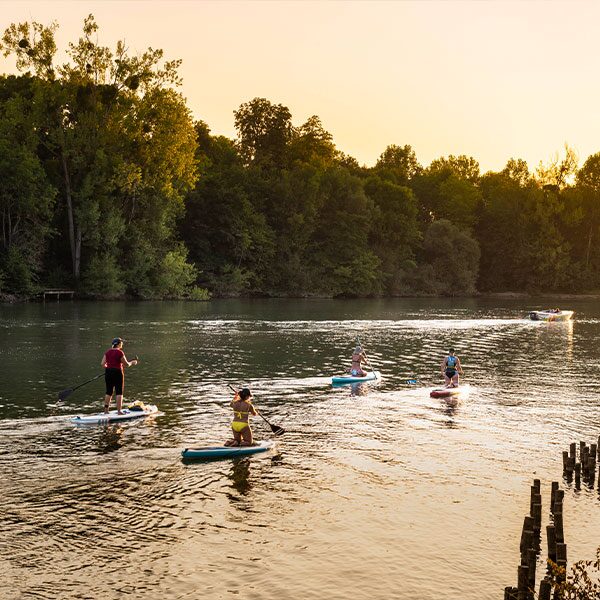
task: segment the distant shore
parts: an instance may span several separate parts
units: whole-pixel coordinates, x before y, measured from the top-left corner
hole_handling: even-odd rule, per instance
[[[507,299],[550,298],[557,300],[600,299],[600,291],[583,293],[543,292],[480,292],[466,296],[457,296],[453,298],[484,298]],[[229,296],[214,296],[207,300],[201,301],[235,299],[302,299],[369,299],[418,298],[450,298],[452,296],[419,294],[400,296],[380,296],[334,297],[325,295],[321,296],[312,294],[306,295],[272,296],[268,295],[262,296],[251,295]],[[42,302],[40,295],[30,296],[20,296],[0,292],[0,304],[7,304],[37,302]],[[97,302],[133,301],[137,302],[156,301],[156,299],[144,299],[127,296],[107,298],[84,296],[75,296],[74,300]],[[187,298],[168,298],[159,301],[198,301]],[[54,299],[48,302],[56,302]]]

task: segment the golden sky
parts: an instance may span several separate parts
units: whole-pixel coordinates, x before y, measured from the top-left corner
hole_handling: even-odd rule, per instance
[[[501,170],[509,158],[524,158],[533,171],[540,161],[547,162],[568,143],[580,156],[580,166],[589,155],[600,151],[599,1],[452,1],[250,1],[28,1],[1,1],[0,24],[2,30],[11,23],[33,19],[45,23],[55,20],[61,25],[57,36],[60,48],[79,36],[84,17],[91,11],[100,25],[99,42],[112,47],[117,39],[125,39],[132,53],[150,46],[164,49],[166,59],[182,58],[183,92],[195,117],[206,121],[213,133],[235,137],[233,112],[242,103],[258,96],[290,108],[295,126],[318,114],[339,149],[371,167],[388,144],[411,145],[424,166],[440,156],[467,154],[479,160],[482,170]],[[13,72],[12,63],[0,56],[0,72]]]

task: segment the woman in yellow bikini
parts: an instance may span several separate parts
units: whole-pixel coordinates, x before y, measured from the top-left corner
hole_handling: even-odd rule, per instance
[[[253,446],[253,437],[249,422],[249,416],[258,414],[251,401],[252,395],[248,388],[243,388],[235,394],[234,398],[231,403],[234,415],[231,425],[233,434],[233,440],[229,440],[223,445],[228,446]]]

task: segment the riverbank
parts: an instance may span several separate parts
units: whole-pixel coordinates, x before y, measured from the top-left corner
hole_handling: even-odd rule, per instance
[[[204,297],[142,298],[126,295],[115,297],[105,298],[86,295],[79,295],[75,293],[72,299],[77,301],[104,302],[113,302],[132,301],[136,302],[153,301],[173,301],[206,302],[210,300],[219,300],[236,299],[240,300],[267,299],[297,300],[308,299],[324,300],[331,299],[360,299],[364,300],[373,299],[437,299],[450,298],[446,295],[421,294],[417,293],[398,296],[351,296],[336,297],[329,295],[317,295],[313,294],[297,295],[265,295],[261,296],[253,294],[234,296],[229,295]],[[476,292],[470,295],[451,297],[457,299],[477,298],[504,299],[551,298],[555,300],[600,299],[600,290],[596,291],[576,293],[554,292]],[[44,302],[41,293],[29,296],[21,296],[0,292],[0,303],[13,303]],[[57,300],[46,300],[54,303]]]

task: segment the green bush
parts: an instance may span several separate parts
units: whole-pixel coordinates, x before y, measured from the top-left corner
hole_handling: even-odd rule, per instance
[[[156,285],[157,294],[161,297],[181,298],[189,294],[191,286],[197,280],[197,270],[195,266],[187,262],[187,250],[181,245],[173,251],[167,253],[161,262]]]
[[[190,289],[188,299],[194,301],[205,301],[210,300],[211,295],[209,291],[205,288],[200,287],[196,286]]]
[[[215,294],[220,297],[236,297],[242,295],[249,289],[251,281],[255,275],[249,270],[244,268],[236,267],[230,264],[227,264],[222,268],[220,273],[210,277],[210,287]]]
[[[16,247],[12,246],[8,250],[4,256],[0,267],[4,274],[2,283],[4,291],[18,294],[29,295],[34,293],[38,290],[35,281],[36,275],[30,263],[27,259]]]
[[[143,299],[149,299],[155,296],[151,279],[152,272],[156,259],[154,250],[145,242],[137,242],[128,253],[128,267],[124,274],[124,281],[128,293]]]
[[[105,255],[97,255],[91,258],[82,276],[82,291],[87,294],[101,298],[114,298],[122,296],[125,291],[123,280],[123,273],[116,261],[116,257],[112,255],[107,254]]]

